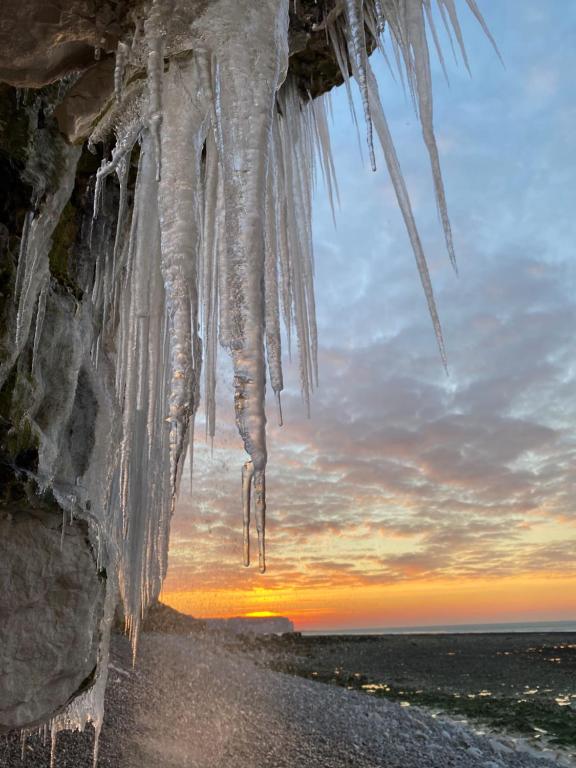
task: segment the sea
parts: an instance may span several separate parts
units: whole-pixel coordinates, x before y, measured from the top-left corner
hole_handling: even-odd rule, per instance
[[[338,635],[384,635],[439,634],[532,633],[576,633],[576,621],[548,621],[543,622],[492,623],[480,624],[434,625],[391,627],[348,628],[302,631],[302,635],[311,636]]]

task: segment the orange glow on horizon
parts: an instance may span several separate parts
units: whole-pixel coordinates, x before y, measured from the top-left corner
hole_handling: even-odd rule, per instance
[[[261,587],[246,589],[230,587],[213,590],[167,589],[160,599],[176,609],[197,617],[266,616],[281,615],[290,618],[298,630],[447,625],[485,623],[576,620],[576,577],[538,574],[489,579],[470,579],[425,581],[417,580],[391,584],[356,587],[334,585],[318,588],[286,586],[269,589]]]

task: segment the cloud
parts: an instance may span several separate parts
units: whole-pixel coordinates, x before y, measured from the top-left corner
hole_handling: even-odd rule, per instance
[[[334,233],[326,201],[319,194],[316,219],[316,275],[320,340],[320,382],[309,421],[300,400],[296,366],[286,368],[285,427],[275,427],[274,404],[269,402],[268,534],[270,571],[264,579],[241,567],[240,465],[244,457],[230,420],[230,379],[219,384],[219,430],[213,458],[201,443],[197,448],[193,498],[184,491],[174,520],[168,585],[239,589],[383,584],[414,580],[502,577],[522,573],[574,573],[575,567],[574,465],[576,456],[575,275],[571,262],[576,234],[573,211],[573,171],[565,171],[574,154],[574,132],[566,130],[571,67],[558,68],[556,52],[545,49],[547,33],[574,65],[576,56],[550,10],[542,21],[540,3],[532,3],[515,27],[505,20],[519,15],[513,0],[494,10],[496,31],[507,62],[506,73],[477,40],[478,30],[466,30],[478,62],[473,83],[457,72],[451,91],[437,89],[438,132],[444,137],[444,167],[461,267],[459,280],[448,269],[434,209],[429,169],[416,124],[398,93],[389,95],[391,118],[429,257],[449,355],[450,377],[443,373],[409,245],[385,174],[362,174],[344,119],[345,98],[335,97],[336,135],[334,144],[340,179],[342,210]]]

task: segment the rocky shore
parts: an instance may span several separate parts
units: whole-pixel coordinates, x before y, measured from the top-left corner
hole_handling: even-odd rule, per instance
[[[122,636],[114,636],[106,716],[100,744],[100,768],[539,768],[563,765],[562,760],[536,757],[489,735],[478,735],[469,726],[433,717],[428,711],[339,686],[326,684],[270,669],[271,653],[264,643],[242,647],[236,639],[227,643],[210,632],[177,635],[154,632],[142,635],[137,668],[131,669],[129,645]],[[36,737],[29,739],[22,752],[20,738],[15,734],[0,740],[0,765],[9,768],[49,768],[51,747]],[[62,768],[87,768],[91,765],[93,733],[59,735],[56,765]]]

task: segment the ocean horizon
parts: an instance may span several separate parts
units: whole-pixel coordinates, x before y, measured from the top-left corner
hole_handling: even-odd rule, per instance
[[[513,633],[576,633],[576,620],[572,621],[551,621],[465,624],[447,625],[430,625],[386,627],[352,628],[338,628],[322,630],[302,630],[302,635],[311,636],[338,635],[391,635],[414,634],[490,634]]]

